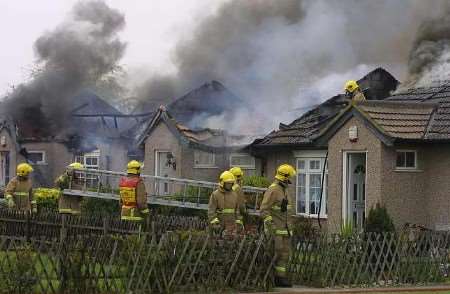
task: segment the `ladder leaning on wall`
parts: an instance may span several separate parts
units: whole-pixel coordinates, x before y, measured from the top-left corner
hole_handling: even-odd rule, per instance
[[[146,175],[141,175],[147,190],[147,203],[155,205],[172,206],[184,208],[201,209],[206,210],[208,206],[209,197],[212,191],[218,187],[217,183],[202,181]],[[69,195],[114,200],[119,200],[119,181],[121,177],[126,176],[126,173],[122,172],[88,169],[79,170],[84,181],[84,187],[80,190],[76,190],[71,187],[64,190],[64,194]],[[242,188],[246,196],[247,202],[247,209],[250,214],[256,214],[266,189],[246,186]]]

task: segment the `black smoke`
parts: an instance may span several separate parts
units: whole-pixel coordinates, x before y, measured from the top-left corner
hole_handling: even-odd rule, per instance
[[[7,98],[5,104],[6,112],[11,115],[22,126],[28,128],[32,125],[34,136],[47,136],[56,134],[69,126],[70,121],[69,116],[75,104],[72,99],[76,93],[85,87],[95,84],[105,76],[115,70],[118,62],[124,54],[126,45],[118,38],[117,34],[125,25],[124,15],[118,11],[109,7],[103,1],[92,1],[88,2],[78,2],[64,22],[51,31],[47,32],[38,38],[34,44],[35,53],[37,58],[37,70],[29,82],[19,85]]]

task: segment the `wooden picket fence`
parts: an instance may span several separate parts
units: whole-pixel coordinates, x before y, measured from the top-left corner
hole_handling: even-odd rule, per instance
[[[35,214],[19,212],[12,210],[4,209],[0,209],[0,235],[9,236],[25,237],[26,239],[39,238],[45,238],[49,239],[60,238],[70,235],[84,235],[135,234],[145,232],[152,232],[160,235],[168,231],[185,230],[205,230],[207,226],[206,221],[198,217],[177,216],[153,215],[147,219],[147,223],[141,225],[135,222],[123,221],[118,216],[88,215],[76,216],[66,215],[62,215],[54,211],[46,211]]]
[[[449,274],[450,233],[420,232],[412,235],[404,233],[397,234],[389,233],[366,233],[345,238],[338,236],[323,235],[308,239],[299,239],[295,241],[290,268],[291,279],[297,284],[321,287],[352,286],[394,286],[408,284],[425,284],[442,282]]]
[[[224,237],[217,237],[205,232],[197,233],[190,232],[185,234],[172,232],[158,237],[154,234],[120,236],[72,236],[63,240],[33,239],[28,241],[23,238],[0,236],[0,293],[173,293],[180,292],[205,293],[231,291],[268,291],[272,285],[273,261],[273,244],[262,235]]]

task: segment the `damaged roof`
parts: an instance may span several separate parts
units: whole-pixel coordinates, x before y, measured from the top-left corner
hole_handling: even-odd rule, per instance
[[[314,141],[327,126],[348,104],[349,100],[343,95],[336,95],[317,106],[303,115],[298,119],[287,125],[280,124],[279,129],[270,133],[264,138],[255,140],[252,144],[252,147],[260,148],[284,146],[303,146],[314,145]],[[391,92],[396,89],[399,83],[391,74],[382,68],[377,68],[369,73],[357,82],[363,90],[365,95],[368,100],[382,100],[389,96]]]
[[[174,118],[165,107],[161,106],[152,119],[148,123],[143,131],[137,139],[137,145],[142,146],[147,138],[149,137],[157,125],[161,122],[165,123],[171,132],[182,142],[200,149],[212,150],[235,149],[233,148],[239,149],[244,147],[251,142],[251,138],[243,135],[232,135],[222,130],[206,128],[200,129],[192,129],[181,123]]]

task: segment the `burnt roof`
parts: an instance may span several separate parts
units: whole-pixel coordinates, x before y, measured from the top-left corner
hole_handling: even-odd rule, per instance
[[[348,104],[348,100],[345,96],[340,94],[330,98],[313,109],[307,112],[300,117],[288,125],[280,124],[279,129],[270,133],[264,138],[255,140],[252,144],[252,147],[262,148],[267,147],[290,146],[302,146],[314,145],[314,141],[320,133]],[[390,93],[396,89],[399,83],[391,74],[382,68],[377,68],[366,75],[357,82],[364,91],[365,95],[368,100],[379,100],[384,99],[390,95]]]

